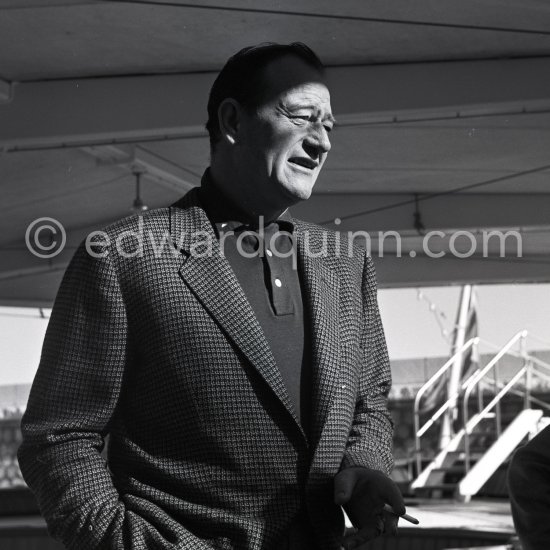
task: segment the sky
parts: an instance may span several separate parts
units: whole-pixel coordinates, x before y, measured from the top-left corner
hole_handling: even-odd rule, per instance
[[[418,289],[388,289],[379,291],[379,303],[391,360],[428,357],[448,356],[450,344],[442,334],[442,328],[446,329],[450,334],[454,326],[460,297],[460,286],[436,287],[420,289],[423,297],[418,299]],[[482,339],[502,347],[516,332],[525,329],[532,335],[527,339],[528,349],[533,350],[550,350],[550,284],[507,284],[505,285],[481,285],[475,287],[478,315],[478,334]],[[479,351],[484,352],[482,345]]]
[[[449,335],[455,322],[461,287],[430,287],[424,288],[383,289],[379,291],[379,304],[390,356],[394,360],[415,358],[448,356],[450,347],[449,337],[442,334],[445,329]],[[476,287],[480,338],[502,346],[519,330],[525,329],[544,342],[528,338],[528,347],[533,350],[550,350],[550,284],[511,285],[485,285]],[[40,317],[39,310],[32,308],[0,308],[0,385],[31,383],[38,366],[42,344],[48,320]],[[49,316],[49,309],[43,313]]]

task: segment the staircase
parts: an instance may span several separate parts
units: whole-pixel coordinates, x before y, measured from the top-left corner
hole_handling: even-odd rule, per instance
[[[526,346],[527,331],[520,331],[501,349],[487,342],[482,343],[498,350],[488,363],[460,383],[459,390],[420,426],[420,411],[421,399],[454,364],[457,358],[468,352],[476,352],[481,340],[474,338],[465,343],[419,391],[416,397],[414,406],[416,463],[418,475],[411,485],[411,489],[416,495],[433,497],[452,496],[462,500],[468,500],[478,492],[525,438],[532,437],[550,423],[550,418],[544,416],[544,410],[550,415],[550,404],[534,397],[530,392],[534,377],[539,377],[546,382],[550,381],[550,365],[527,353]],[[458,411],[459,425],[447,444],[426,464],[423,441],[431,428],[438,427],[445,414]],[[516,372],[506,384],[499,380],[499,362],[505,355],[515,357],[519,364]],[[519,352],[513,349],[519,345]],[[473,403],[471,397],[477,397]]]

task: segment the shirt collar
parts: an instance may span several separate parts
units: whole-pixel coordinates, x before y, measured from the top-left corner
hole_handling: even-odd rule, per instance
[[[212,225],[219,231],[223,224],[227,224],[227,228],[235,229],[237,226],[248,225],[253,228],[258,225],[251,222],[247,214],[236,204],[227,197],[216,185],[211,176],[208,167],[202,177],[199,192],[199,197],[202,205]],[[273,222],[277,223],[280,229],[290,232],[294,231],[294,224],[290,213],[287,208],[276,220],[264,220],[264,225],[267,226]]]

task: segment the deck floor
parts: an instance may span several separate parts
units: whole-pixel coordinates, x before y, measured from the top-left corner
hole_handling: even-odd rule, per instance
[[[513,523],[509,501],[505,500],[488,499],[482,500],[475,499],[466,504],[449,499],[428,499],[424,500],[406,500],[408,514],[418,519],[420,523],[416,526],[402,519],[398,522],[400,527],[423,529],[465,529],[484,533],[489,532],[515,534],[515,529]],[[347,527],[352,527],[347,518],[346,518]]]
[[[420,529],[427,528],[468,529],[484,532],[499,532],[515,534],[509,501],[488,499],[482,500],[473,500],[468,503],[462,503],[451,500],[432,499],[428,500],[411,501],[407,503],[407,512],[419,520],[420,524],[415,526],[403,520],[399,521],[400,526],[415,527]]]

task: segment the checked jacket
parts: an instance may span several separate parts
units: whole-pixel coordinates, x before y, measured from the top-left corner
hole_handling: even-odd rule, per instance
[[[36,496],[51,534],[73,550],[101,549],[124,550],[268,550],[275,548],[300,510],[306,510],[317,536],[316,549],[337,550],[344,527],[342,510],[333,503],[333,477],[342,468],[359,465],[389,472],[392,465],[391,446],[392,425],[385,404],[391,381],[385,341],[378,311],[373,263],[363,248],[350,244],[333,231],[295,219],[296,256],[311,331],[312,383],[312,428],[308,441],[301,427],[264,334],[226,258],[222,254],[195,188],[172,206],[125,218],[105,228],[105,236],[87,251],[84,242],[75,253],[61,283],[46,333],[41,359],[22,424],[23,440],[18,456],[24,477]],[[108,434],[107,460],[101,452]]]

